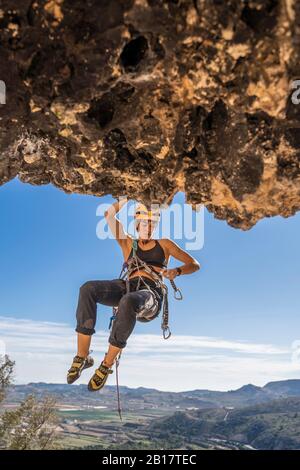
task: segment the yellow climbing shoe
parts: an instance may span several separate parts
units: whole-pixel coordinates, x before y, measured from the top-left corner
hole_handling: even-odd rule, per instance
[[[68,371],[67,378],[67,384],[71,384],[77,380],[80,376],[82,371],[85,369],[92,367],[94,365],[94,361],[92,357],[88,356],[85,358],[79,356],[75,356],[72,363],[71,367]]]
[[[104,365],[103,361],[102,361],[98,369],[96,369],[94,374],[90,380],[88,384],[88,390],[91,391],[97,391],[101,389],[104,386],[109,375],[113,373],[113,370],[109,367]]]

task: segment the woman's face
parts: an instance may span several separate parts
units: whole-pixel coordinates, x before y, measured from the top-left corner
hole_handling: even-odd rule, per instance
[[[156,221],[149,220],[145,220],[141,219],[143,220],[139,220],[137,229],[139,233],[140,238],[143,239],[150,239],[155,229],[156,223]]]

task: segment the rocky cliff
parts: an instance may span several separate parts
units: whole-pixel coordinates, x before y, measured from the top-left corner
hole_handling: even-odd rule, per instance
[[[232,226],[244,229],[250,228],[261,218],[275,215],[290,216],[300,209],[300,106],[291,102],[291,82],[300,77],[300,4],[295,0],[167,0],[0,0],[0,79],[6,82],[6,105],[0,105],[0,185],[18,176],[24,182],[37,185],[51,183],[64,191],[98,195],[111,194],[116,197],[122,195],[145,202],[170,202],[177,191],[185,191],[187,202],[193,205],[204,204],[217,218],[226,220]]]

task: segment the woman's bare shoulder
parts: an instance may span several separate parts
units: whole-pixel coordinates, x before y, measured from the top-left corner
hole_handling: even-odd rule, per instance
[[[169,252],[170,244],[171,240],[167,238],[163,238],[158,240],[160,244],[164,250],[167,255]]]
[[[167,238],[160,238],[162,239],[158,239],[159,243],[162,245],[167,247],[170,244],[171,240]]]

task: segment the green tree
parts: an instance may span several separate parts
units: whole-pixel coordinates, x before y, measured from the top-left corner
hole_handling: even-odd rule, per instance
[[[9,386],[11,385],[12,379],[13,370],[15,363],[11,361],[7,355],[6,355],[2,358],[0,355],[0,406],[6,395],[6,392]]]
[[[37,450],[57,448],[56,437],[57,435],[56,430],[58,422],[55,412],[55,401],[52,397],[46,396],[40,403],[33,395],[29,395],[17,408],[10,411],[2,409],[0,417],[0,447],[5,449],[24,450]],[[4,356],[4,358],[0,358],[0,407],[2,408],[3,402],[12,383],[14,363],[10,360],[8,356]]]

